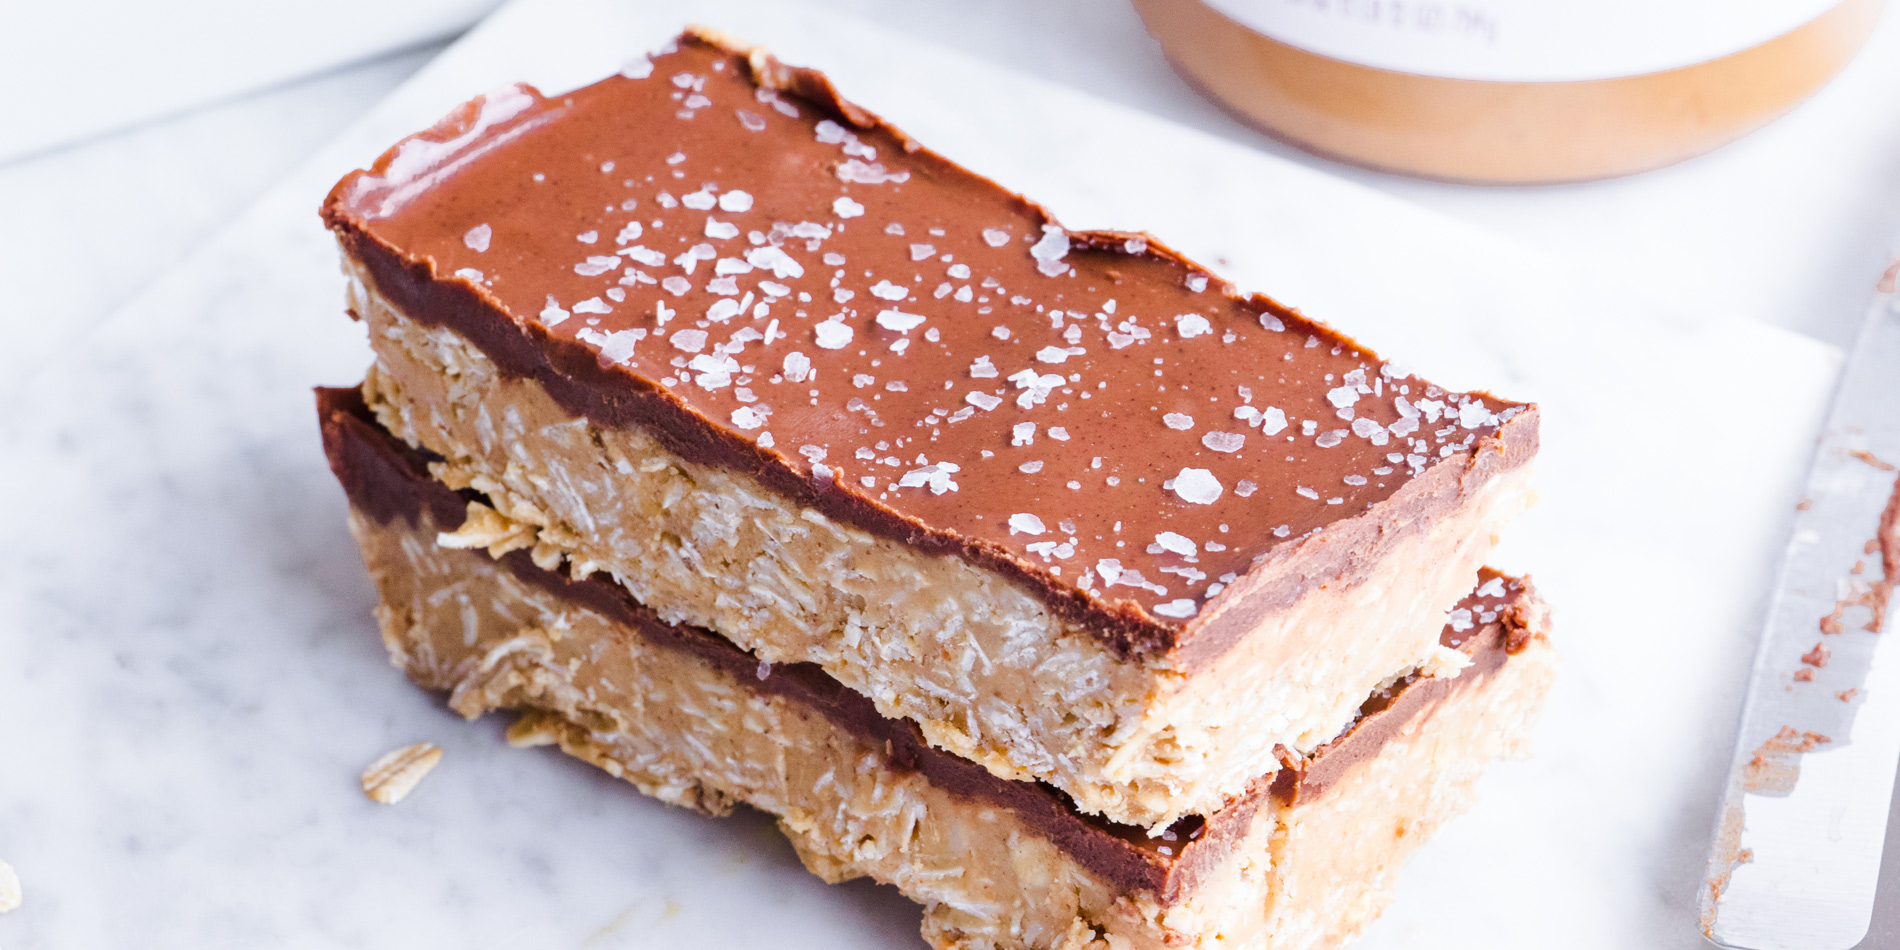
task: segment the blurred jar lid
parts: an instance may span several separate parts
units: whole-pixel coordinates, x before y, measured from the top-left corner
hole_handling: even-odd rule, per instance
[[[1743,135],[1791,108],[1839,71],[1863,43],[1879,14],[1882,0],[1593,0],[1587,3],[1553,3],[1548,0],[1135,0],[1135,5],[1177,69],[1214,99],[1256,125],[1307,148],[1355,163],[1427,177],[1498,183],[1554,182],[1627,174],[1680,161]]]

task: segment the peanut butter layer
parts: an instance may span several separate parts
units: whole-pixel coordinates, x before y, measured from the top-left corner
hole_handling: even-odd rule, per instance
[[[1343,735],[1215,815],[1187,818],[1157,837],[1080,814],[1062,795],[1039,783],[1006,781],[924,744],[912,723],[888,719],[812,665],[765,665],[712,634],[662,623],[616,584],[542,570],[520,549],[494,560],[481,552],[440,547],[435,539],[460,527],[473,499],[428,478],[425,459],[377,428],[354,390],[325,390],[318,395],[327,453],[352,502],[352,526],[384,601],[378,612],[393,657],[421,684],[450,692],[450,704],[470,717],[495,707],[526,710],[512,734],[521,741],[553,741],[670,802],[718,813],[740,800],[775,813],[810,867],[833,881],[870,874],[931,905],[925,931],[938,945],[999,946],[1180,946],[1218,933],[1247,946],[1332,946],[1376,915],[1406,854],[1463,803],[1482,763],[1517,748],[1549,675],[1542,606],[1525,582],[1490,573],[1454,613],[1442,643],[1470,664],[1457,677],[1423,676],[1391,684]]]

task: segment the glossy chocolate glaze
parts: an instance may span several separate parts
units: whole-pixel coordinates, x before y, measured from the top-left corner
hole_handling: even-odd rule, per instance
[[[1536,410],[1481,394],[1450,394],[1262,296],[1241,296],[1154,240],[1138,234],[1062,231],[1041,208],[951,163],[839,97],[822,75],[690,37],[635,70],[554,99],[522,86],[475,100],[336,185],[324,216],[379,291],[412,318],[458,330],[510,374],[536,379],[568,409],[604,426],[642,425],[687,459],[742,469],[803,506],[931,552],[955,553],[1019,581],[1124,654],[1182,650],[1184,666],[1219,655],[1259,619],[1320,583],[1363,577],[1386,542],[1455,509],[1467,492],[1535,453]]]
[[[882,718],[870,701],[840,685],[815,664],[784,664],[762,668],[756,658],[709,631],[665,624],[615,582],[576,579],[537,567],[525,551],[516,550],[500,558],[500,565],[522,580],[617,622],[626,633],[658,648],[688,651],[755,689],[799,703],[874,746],[883,745],[889,768],[923,773],[937,787],[1011,811],[1087,869],[1125,889],[1154,891],[1165,903],[1183,898],[1240,844],[1257,809],[1274,796],[1282,805],[1314,799],[1351,767],[1371,757],[1404,722],[1455,689],[1466,688],[1502,666],[1512,651],[1505,647],[1541,635],[1542,611],[1527,583],[1486,571],[1478,591],[1459,605],[1471,614],[1447,627],[1441,642],[1472,655],[1475,664],[1455,680],[1404,681],[1368,703],[1359,719],[1339,738],[1304,760],[1295,760],[1214,815],[1185,817],[1158,836],[1078,812],[1062,793],[1042,783],[1000,779],[977,765],[927,745],[911,721]],[[326,456],[356,511],[385,524],[400,519],[413,526],[426,510],[441,531],[459,528],[475,492],[455,492],[428,476],[429,457],[410,448],[378,426],[357,389],[318,389],[317,400]]]

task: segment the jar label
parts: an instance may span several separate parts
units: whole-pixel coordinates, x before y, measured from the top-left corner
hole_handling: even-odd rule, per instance
[[[1213,7],[1267,37],[1327,57],[1374,68],[1456,79],[1524,82],[1594,80],[1638,75],[1700,64],[1764,43],[1810,22],[1840,0],[1204,0]]]

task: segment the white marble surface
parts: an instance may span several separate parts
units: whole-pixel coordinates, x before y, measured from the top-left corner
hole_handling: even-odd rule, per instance
[[[867,42],[866,27],[818,20],[786,5],[701,2],[654,9],[581,0],[517,4],[452,50],[114,318],[58,330],[58,342],[0,374],[0,434],[11,543],[0,554],[0,718],[26,727],[0,731],[0,851],[26,878],[28,907],[0,920],[0,946],[392,946],[912,945],[916,914],[885,888],[826,888],[805,876],[757,818],[716,823],[663,808],[555,754],[506,750],[493,723],[463,725],[387,668],[366,613],[370,599],[316,445],[307,386],[355,379],[366,357],[357,329],[340,316],[332,253],[311,212],[330,180],[471,92],[514,77],[576,83],[671,31],[688,10],[831,69],[847,91],[950,154],[1044,200],[1072,225],[1142,227],[1444,379],[1539,399],[1546,405],[1545,504],[1511,539],[1506,564],[1531,569],[1559,607],[1568,666],[1533,762],[1497,770],[1478,811],[1450,827],[1409,873],[1400,901],[1362,947],[1692,947],[1691,895],[1765,576],[1833,365],[1825,347],[1748,323],[1651,315],[1632,305],[1601,306],[1597,283],[1501,240],[1286,162],[909,41]],[[403,806],[373,807],[353,789],[355,772],[381,751],[422,737],[449,748],[444,766]],[[1167,187],[1123,187],[1164,168]]]
[[[174,0],[160,4],[117,0],[62,0],[52,3],[11,2],[0,5],[0,87],[12,91],[0,100],[0,161],[29,155],[94,135],[345,64],[444,39],[464,31],[497,5],[499,0],[272,0]]]

